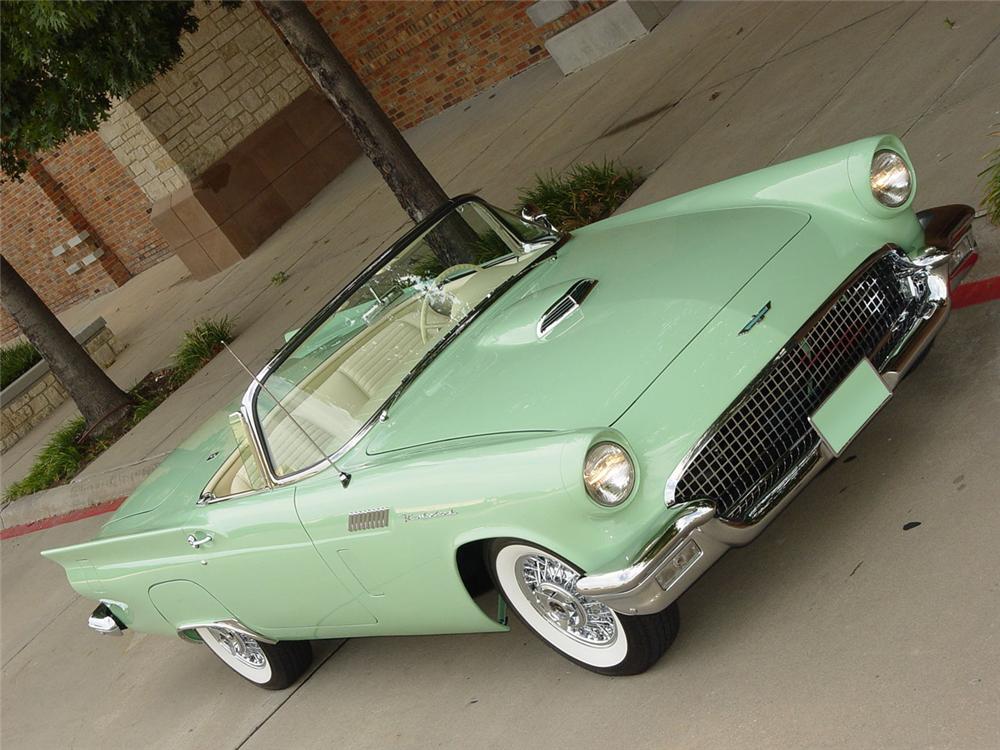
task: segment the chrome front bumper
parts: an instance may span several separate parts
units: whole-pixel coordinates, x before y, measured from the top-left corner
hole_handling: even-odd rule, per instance
[[[757,537],[808,483],[836,457],[821,441],[818,447],[798,462],[770,492],[764,507],[770,508],[764,516],[752,524],[741,524],[719,518],[712,500],[698,500],[679,506],[680,512],[647,543],[630,566],[614,571],[586,575],[577,581],[577,589],[583,595],[605,603],[617,612],[632,615],[656,613],[668,607],[706,570],[730,548],[747,544]],[[913,260],[914,265],[927,271],[928,294],[924,313],[890,356],[882,369],[881,376],[889,391],[893,390],[929,346],[947,318],[951,306],[949,277],[955,269],[956,247],[943,248],[931,246]],[[971,236],[965,242],[973,247]]]

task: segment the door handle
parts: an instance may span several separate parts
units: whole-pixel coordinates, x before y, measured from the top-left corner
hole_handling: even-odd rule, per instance
[[[206,533],[204,537],[199,538],[194,534],[188,535],[187,542],[192,548],[197,549],[204,545],[213,541],[213,535]]]

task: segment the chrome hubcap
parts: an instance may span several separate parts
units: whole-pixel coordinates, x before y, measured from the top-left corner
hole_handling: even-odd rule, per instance
[[[266,658],[258,642],[254,639],[237,632],[216,628],[209,629],[217,639],[230,653],[233,657],[253,668],[260,669],[266,667]]]
[[[580,574],[560,561],[543,555],[531,555],[520,558],[517,563],[518,582],[529,601],[538,613],[555,627],[578,641],[594,646],[606,646],[614,642],[617,636],[617,621],[610,608],[603,604],[580,595],[575,588]]]

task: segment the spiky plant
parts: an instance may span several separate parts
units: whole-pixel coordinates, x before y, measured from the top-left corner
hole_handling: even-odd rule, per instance
[[[518,200],[521,207],[532,204],[542,210],[553,224],[563,230],[571,230],[610,216],[642,183],[643,178],[637,171],[606,160],[602,163],[577,164],[560,174],[551,171],[544,175],[536,175],[534,186],[520,190]]]
[[[989,166],[982,173],[987,178],[984,202],[990,221],[994,224],[1000,226],[1000,146],[987,157]],[[996,131],[992,135],[1000,137],[1000,131]]]
[[[185,332],[180,345],[173,356],[173,365],[172,380],[178,384],[185,382],[213,358],[224,348],[223,344],[233,341],[233,329],[235,321],[227,316],[217,319],[204,319],[196,322],[195,327]]]
[[[43,449],[34,462],[31,469],[25,478],[10,485],[4,494],[4,500],[8,501],[61,484],[76,475],[87,459],[86,451],[81,445],[81,439],[85,430],[85,420],[81,417],[77,417],[64,425],[51,436]]]
[[[29,342],[18,341],[0,348],[0,388],[5,388],[34,365],[41,360],[40,354]]]

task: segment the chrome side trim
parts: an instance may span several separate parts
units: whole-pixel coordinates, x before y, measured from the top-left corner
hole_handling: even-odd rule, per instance
[[[195,642],[183,633],[195,630],[196,628],[207,627],[229,630],[244,635],[260,642],[273,645],[278,642],[259,634],[244,626],[238,621],[234,619],[226,619],[226,620],[198,622],[183,625],[177,628],[177,633],[179,637],[188,642]]]
[[[348,516],[348,531],[353,532],[369,530],[388,527],[389,523],[389,509],[384,507],[366,510],[351,512]]]

